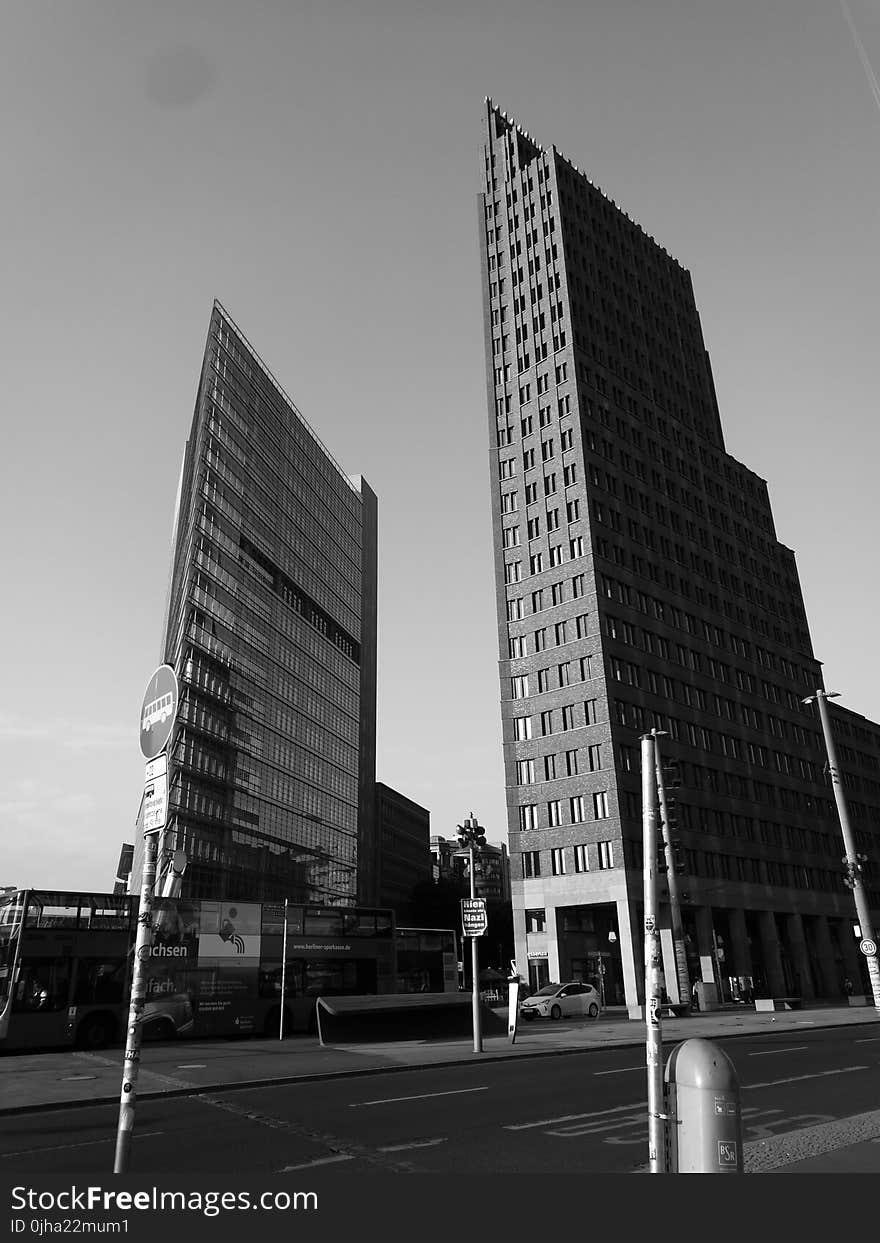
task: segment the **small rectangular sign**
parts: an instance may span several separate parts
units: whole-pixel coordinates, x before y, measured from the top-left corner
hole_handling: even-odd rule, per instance
[[[161,831],[166,825],[168,801],[168,793],[167,774],[163,774],[145,785],[144,794],[144,804],[143,827],[144,835]]]
[[[147,762],[145,766],[145,786],[151,783],[157,778],[167,774],[167,754],[164,753]]]
[[[488,924],[485,899],[477,898],[461,900],[462,931],[464,936],[469,937],[484,935],[487,929]]]

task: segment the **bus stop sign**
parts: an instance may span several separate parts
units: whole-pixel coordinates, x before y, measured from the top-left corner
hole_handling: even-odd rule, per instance
[[[485,899],[479,898],[467,898],[461,900],[462,929],[464,937],[476,937],[486,934],[488,924]]]
[[[160,665],[150,679],[144,697],[140,717],[140,748],[145,759],[151,760],[161,753],[166,746],[171,734],[178,706],[179,694],[177,677],[173,668],[169,664]]]

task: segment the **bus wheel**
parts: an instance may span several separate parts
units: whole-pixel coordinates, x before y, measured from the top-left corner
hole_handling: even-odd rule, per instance
[[[114,1039],[116,1028],[115,1020],[108,1014],[94,1014],[85,1019],[78,1029],[76,1043],[79,1048],[90,1049],[96,1049],[105,1047]]]

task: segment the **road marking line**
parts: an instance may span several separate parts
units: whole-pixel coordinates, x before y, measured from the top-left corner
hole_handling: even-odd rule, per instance
[[[69,1081],[80,1081],[93,1080],[98,1077],[95,1075],[74,1075],[62,1077],[60,1081],[64,1082]]]
[[[539,1121],[521,1124],[504,1124],[502,1128],[516,1131],[570,1122],[575,1122],[585,1119],[600,1118],[623,1112],[630,1112],[644,1107],[644,1102],[615,1107],[605,1110],[568,1115]]]
[[[354,1154],[340,1154],[329,1157],[314,1160],[310,1162],[282,1167],[277,1173],[281,1173],[311,1168],[326,1164],[348,1161],[354,1159]]]
[[[483,1086],[467,1089],[462,1089],[393,1098],[386,1098],[353,1103],[348,1104],[350,1108],[362,1107],[390,1103],[395,1103],[413,1100],[419,1100],[451,1095],[469,1093],[489,1090],[488,1086]]]
[[[875,1037],[873,1038],[861,1038],[854,1041],[854,1043],[866,1043],[880,1041],[880,1037]]]
[[[795,1047],[776,1048],[758,1052],[754,1052],[747,1054],[750,1056],[762,1056],[784,1052],[802,1051],[808,1048],[810,1046],[793,1046]]]
[[[177,1066],[177,1069],[199,1069],[206,1068],[206,1064],[182,1064]]]
[[[102,1138],[66,1144],[8,1152],[0,1153],[0,1158],[13,1157],[28,1155],[37,1155],[54,1151],[59,1151],[104,1143],[116,1142],[116,1136],[106,1136]],[[164,1131],[148,1132],[139,1132],[135,1131],[134,1136],[137,1140],[164,1134]]]
[[[753,1090],[766,1088],[814,1078],[866,1070],[870,1068],[866,1066],[859,1065],[850,1067],[842,1068],[819,1072],[755,1084],[742,1084],[742,1090]]]
[[[646,1068],[644,1064],[639,1066],[607,1070],[599,1072],[594,1072],[594,1076],[607,1075],[631,1072],[632,1071],[644,1071]]]
[[[448,1141],[444,1137],[439,1138],[423,1140],[402,1144],[379,1147],[376,1151],[383,1152],[396,1152],[411,1149],[416,1149],[425,1148],[438,1145]]]

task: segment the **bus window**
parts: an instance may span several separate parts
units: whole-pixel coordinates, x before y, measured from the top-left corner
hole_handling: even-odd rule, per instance
[[[127,958],[108,959],[99,957],[94,958],[80,957],[78,961],[72,1003],[76,1005],[105,1004],[120,1004],[124,999],[127,963]]]
[[[304,935],[333,937],[342,935],[342,911],[329,908],[325,910],[317,908],[310,908],[305,910],[304,921]]]
[[[49,959],[29,958],[16,987],[14,1002],[14,1009],[24,1011],[57,1011],[67,1007],[70,981],[70,961],[66,959]]]
[[[79,908],[79,904],[52,904],[33,899],[28,903],[27,926],[31,928],[69,928],[73,929],[77,928]]]

